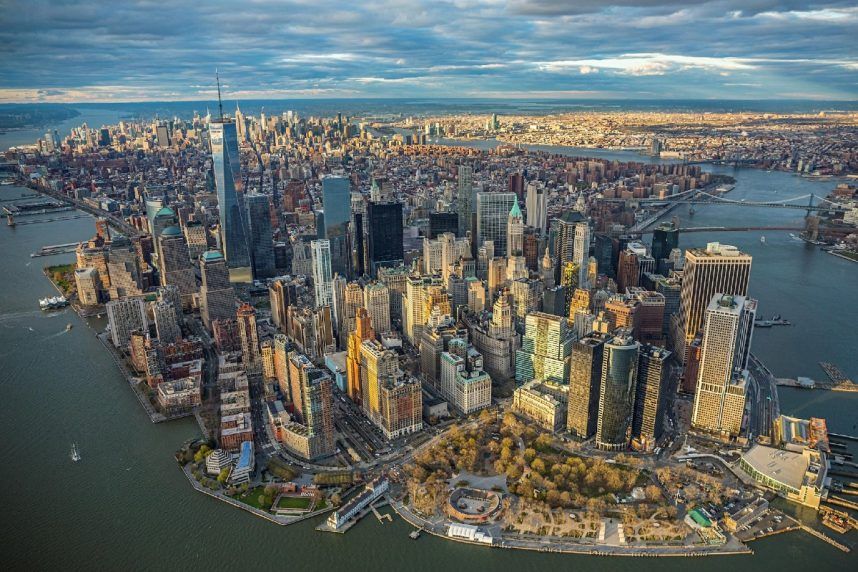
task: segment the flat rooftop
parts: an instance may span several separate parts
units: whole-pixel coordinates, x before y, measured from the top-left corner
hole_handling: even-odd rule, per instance
[[[742,458],[758,472],[795,489],[800,489],[809,463],[808,459],[803,454],[759,445],[754,445]]]

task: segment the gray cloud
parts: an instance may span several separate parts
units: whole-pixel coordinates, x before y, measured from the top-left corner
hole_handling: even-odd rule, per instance
[[[853,34],[858,25],[856,1],[690,0],[509,0],[370,0],[362,3],[321,0],[235,2],[223,0],[128,1],[0,0],[0,100],[125,100],[210,97],[214,68],[220,69],[228,93],[236,97],[469,96],[596,94],[600,97],[641,97],[774,98],[791,93],[811,93],[820,98],[858,99],[858,52]]]

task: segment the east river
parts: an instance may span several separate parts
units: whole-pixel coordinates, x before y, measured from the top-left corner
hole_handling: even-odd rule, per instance
[[[547,554],[473,547],[424,535],[417,542],[408,538],[409,527],[399,519],[384,525],[369,516],[344,536],[314,532],[315,521],[282,528],[193,491],[171,457],[178,445],[199,433],[193,420],[152,425],[91,328],[71,310],[48,314],[38,311],[38,298],[55,294],[41,267],[73,260],[73,255],[30,258],[41,246],[83,240],[94,234],[91,218],[0,229],[0,433],[2,509],[0,562],[5,569],[153,569],[424,570],[605,570],[645,572],[658,570],[733,571],[849,570],[855,568],[855,554],[842,553],[804,533],[791,533],[752,543],[754,556],[655,559],[611,558]],[[781,232],[767,233],[765,245],[758,233],[688,234],[680,238],[683,249],[719,239],[754,255],[750,289],[765,316],[778,313],[795,325],[756,331],[753,351],[780,377],[823,376],[817,361],[834,362],[848,375],[858,379],[858,300],[858,264],[826,254]],[[780,403],[785,413],[827,417],[830,430],[858,434],[858,395],[782,388]],[[738,179],[730,199],[775,200],[810,193],[826,195],[835,183],[808,180],[782,173],[714,168]],[[682,208],[675,211],[684,226],[801,226],[803,211],[701,205],[692,219]],[[70,443],[78,442],[83,459],[75,464],[69,459]],[[0,199],[17,196],[22,189],[0,186]],[[593,152],[589,153],[631,159],[634,153]],[[2,148],[15,143],[0,141]]]

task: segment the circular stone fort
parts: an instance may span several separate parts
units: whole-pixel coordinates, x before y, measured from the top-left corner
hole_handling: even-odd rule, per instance
[[[468,523],[483,523],[494,518],[499,511],[501,498],[500,494],[495,492],[464,487],[456,489],[450,494],[446,508],[449,516],[461,522]]]

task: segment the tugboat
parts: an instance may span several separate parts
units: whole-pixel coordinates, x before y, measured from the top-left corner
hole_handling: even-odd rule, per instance
[[[77,447],[76,443],[73,443],[72,445],[70,457],[73,462],[77,462],[81,460],[81,456]]]
[[[74,326],[70,323],[67,323],[65,330],[68,331],[70,331],[73,327]]]

